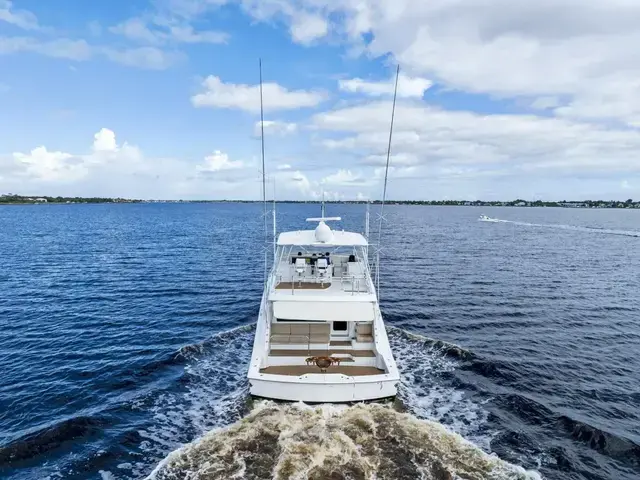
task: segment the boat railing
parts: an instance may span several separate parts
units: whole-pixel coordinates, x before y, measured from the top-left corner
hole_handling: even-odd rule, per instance
[[[362,274],[344,274],[338,277],[327,277],[323,278],[316,275],[311,275],[299,274],[292,268],[287,274],[283,273],[277,273],[271,289],[283,290],[283,285],[288,286],[293,296],[297,290],[314,290],[310,285],[316,285],[318,290],[328,288],[335,283],[339,283],[343,291],[355,295],[361,293],[369,293],[370,289],[367,272]]]

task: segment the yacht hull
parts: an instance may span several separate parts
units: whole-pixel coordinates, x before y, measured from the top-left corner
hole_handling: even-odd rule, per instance
[[[310,403],[340,403],[376,400],[395,397],[397,393],[396,385],[399,379],[372,378],[365,381],[346,378],[342,381],[330,379],[333,375],[314,374],[301,377],[292,377],[290,381],[280,378],[249,378],[251,396],[280,400]],[[316,384],[312,377],[319,377]],[[265,377],[273,377],[270,375],[261,375]]]

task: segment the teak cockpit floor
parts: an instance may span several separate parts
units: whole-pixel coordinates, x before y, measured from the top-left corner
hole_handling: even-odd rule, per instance
[[[359,366],[330,366],[326,372],[321,372],[319,368],[314,365],[311,366],[296,365],[292,366],[272,366],[261,369],[259,373],[293,376],[300,376],[306,374],[320,374],[324,373],[329,374],[341,374],[349,376],[357,376],[380,375],[385,374],[386,372],[375,367]]]
[[[327,289],[331,287],[331,283],[327,283],[321,284],[322,283],[300,282],[281,282],[276,285],[275,289],[295,289],[302,290]]]
[[[339,354],[348,354],[354,357],[376,357],[375,352],[370,350],[306,350],[270,349],[269,356],[301,357],[322,356],[329,356]]]

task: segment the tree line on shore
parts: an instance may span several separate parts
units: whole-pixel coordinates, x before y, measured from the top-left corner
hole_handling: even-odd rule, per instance
[[[528,201],[520,199],[510,201],[454,200],[391,200],[386,202],[387,204],[406,205],[460,206],[495,206],[518,207],[554,207],[577,208],[640,208],[640,202],[629,198],[625,201],[611,200],[547,201],[540,200]],[[250,200],[148,200],[102,197],[74,197],[52,196],[26,196],[9,193],[0,195],[0,204],[56,204],[119,203],[167,203],[171,202],[180,203],[255,203],[260,201]],[[363,204],[370,203],[374,205],[381,204],[381,200],[332,200],[325,203],[332,203]],[[319,203],[319,200],[281,200],[276,203]]]

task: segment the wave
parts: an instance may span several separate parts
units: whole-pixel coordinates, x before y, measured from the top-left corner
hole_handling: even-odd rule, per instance
[[[159,393],[155,393],[148,398],[139,400],[133,405],[133,409],[150,414],[152,418],[149,424],[137,431],[142,440],[139,445],[147,464],[155,464],[165,457],[167,453],[213,429],[220,428],[239,420],[250,408],[246,374],[252,349],[252,344],[255,331],[255,324],[241,326],[216,334],[202,342],[182,347],[174,356],[176,360],[186,362],[183,374],[179,379],[180,389]],[[141,478],[144,474],[145,466],[129,465],[119,472],[122,476],[129,470],[131,478]]]
[[[81,416],[65,420],[35,431],[15,440],[0,448],[0,467],[13,467],[20,462],[25,461],[35,456],[44,454],[60,447],[64,444],[74,439],[92,436],[101,432],[106,422],[100,418],[85,416]]]
[[[640,232],[636,231],[609,229],[601,227],[579,226],[564,224],[544,224],[532,223],[499,219],[495,218],[488,221],[494,223],[505,223],[524,226],[561,229],[581,232],[596,233],[610,235],[614,235],[634,237],[640,237]]]
[[[605,431],[588,424],[563,415],[557,419],[558,426],[566,432],[573,438],[585,444],[591,448],[610,457],[631,465],[636,467],[640,466],[640,445],[626,438]]]
[[[261,401],[242,421],[224,429],[209,433],[200,439],[172,453],[148,476],[149,480],[206,479],[230,479],[237,478],[290,480],[299,479],[392,479],[396,480],[415,479],[453,480],[461,478],[483,480],[540,479],[539,475],[510,464],[484,452],[476,446],[437,423],[418,419],[380,404],[364,404],[348,407],[326,405],[312,408],[301,404],[280,405],[269,401]]]

